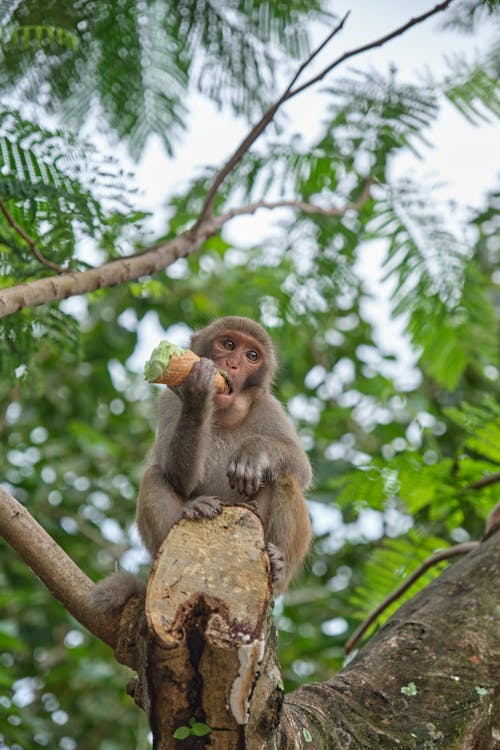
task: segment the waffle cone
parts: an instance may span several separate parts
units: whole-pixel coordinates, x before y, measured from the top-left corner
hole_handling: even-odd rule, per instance
[[[190,372],[194,363],[200,360],[200,357],[190,350],[187,350],[181,355],[172,354],[168,365],[164,371],[161,377],[152,382],[175,387],[181,384]],[[221,393],[227,390],[227,385],[225,379],[220,373],[216,373],[214,380],[217,392]]]

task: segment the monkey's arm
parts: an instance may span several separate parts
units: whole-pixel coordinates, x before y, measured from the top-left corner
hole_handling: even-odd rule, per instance
[[[312,476],[310,464],[291,423],[280,404],[272,397],[261,398],[254,410],[249,430],[229,460],[227,474],[231,488],[236,489],[240,494],[251,496],[261,487],[284,475],[293,475],[303,490],[310,484]]]
[[[309,484],[311,475],[309,464],[301,449],[292,441],[257,434],[248,436],[230,458],[227,469],[227,474],[230,486],[240,494],[248,496],[253,496],[263,486],[286,474],[291,474],[295,476],[300,486],[305,487]]]
[[[211,360],[203,359],[195,364],[183,384],[175,390],[175,394],[169,391],[164,394],[160,402],[158,433],[152,453],[152,463],[160,467],[164,476],[179,496],[185,500],[189,498],[194,489],[198,486],[203,477],[203,472],[210,445],[211,418],[213,411],[214,375],[216,368]]]

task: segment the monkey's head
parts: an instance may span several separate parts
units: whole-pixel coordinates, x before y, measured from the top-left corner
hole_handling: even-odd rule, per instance
[[[210,358],[216,363],[219,369],[227,373],[234,391],[241,392],[250,388],[258,388],[268,391],[272,382],[277,366],[275,352],[271,338],[261,325],[245,317],[227,316],[216,320],[192,336],[190,347],[199,356]],[[224,398],[216,397],[222,402]]]

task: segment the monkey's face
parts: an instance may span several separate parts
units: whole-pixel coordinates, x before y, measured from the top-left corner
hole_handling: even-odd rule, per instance
[[[237,396],[248,388],[261,384],[262,380],[261,370],[265,362],[263,349],[254,338],[241,332],[229,330],[214,338],[211,345],[210,357],[221,371],[227,373],[232,387],[228,392],[215,395],[215,404],[217,409],[224,409],[229,408]]]

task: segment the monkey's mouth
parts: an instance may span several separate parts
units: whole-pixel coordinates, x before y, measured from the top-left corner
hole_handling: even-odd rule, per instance
[[[227,372],[223,371],[220,371],[220,373],[224,379],[226,384],[226,390],[223,395],[231,395],[234,391],[234,387],[230,378]]]

